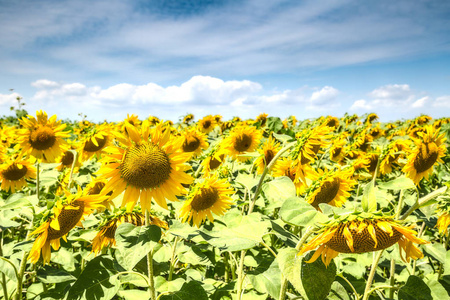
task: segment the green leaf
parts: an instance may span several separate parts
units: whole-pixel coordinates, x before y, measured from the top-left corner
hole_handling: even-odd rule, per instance
[[[317,222],[324,216],[313,207],[302,199],[298,197],[291,197],[286,199],[282,205],[279,212],[281,219],[285,222],[292,225],[299,226],[305,226],[312,225]]]
[[[200,300],[205,300],[209,299],[207,294],[200,283],[196,281],[192,281],[184,283],[180,290],[177,291],[168,295],[163,295],[158,298],[161,300],[193,300],[191,299]]]
[[[268,117],[267,120],[267,125],[271,132],[278,133],[283,127],[283,125],[281,119],[278,117]]]
[[[398,294],[398,300],[433,300],[430,289],[427,285],[422,279],[414,275],[410,275],[405,285],[399,289]]]
[[[262,293],[267,293],[275,299],[278,299],[280,293],[281,287],[281,273],[280,269],[276,260],[274,260],[269,266],[265,265],[264,262],[257,267],[253,272],[248,272],[247,276],[255,289]]]
[[[380,189],[398,190],[409,189],[415,189],[415,185],[413,181],[411,179],[404,176],[399,177],[393,180],[386,182],[378,182],[377,185]]]
[[[312,256],[314,252],[312,251],[302,257],[297,256],[298,250],[291,248],[281,249],[277,256],[277,259],[282,273],[302,296],[304,298],[310,300],[317,300],[326,299],[331,289],[331,287],[336,275],[336,266],[333,260],[326,268],[321,259],[317,259],[314,263],[306,263]]]
[[[443,286],[438,280],[438,274],[432,274],[431,277],[426,283],[429,288],[430,288],[433,299],[448,299],[449,295],[446,290]]]
[[[44,267],[37,270],[37,276],[42,282],[47,283],[58,283],[62,282],[75,281],[77,277],[75,277],[69,273],[61,269],[57,269],[53,268],[52,267],[48,265]]]
[[[122,223],[116,230],[115,237],[117,246],[116,257],[120,265],[127,270],[132,270],[136,264],[148,254],[157,244],[161,237],[161,230],[157,225],[143,226],[135,226],[129,223]]]
[[[10,210],[20,208],[27,206],[32,206],[32,204],[29,199],[29,197],[27,197],[23,194],[21,193],[15,193],[10,196],[6,201],[7,203],[4,205],[0,207],[0,210]]]
[[[237,251],[250,249],[259,244],[262,239],[262,236],[267,233],[271,223],[267,220],[262,221],[260,213],[252,213],[252,214],[240,217],[237,217],[230,220],[224,215],[224,220],[229,220],[230,222],[225,225],[216,222],[212,231],[203,230],[199,231],[204,240],[221,251]]]
[[[423,248],[426,253],[430,255],[437,260],[442,263],[445,263],[446,257],[447,252],[444,245],[440,243],[434,243],[432,244],[427,244],[423,245]]]
[[[259,184],[259,177],[254,177],[253,175],[244,173],[239,173],[234,182],[243,186],[249,191],[250,191]]]
[[[133,289],[131,290],[122,290],[118,292],[118,295],[122,297],[126,300],[145,299],[147,299],[149,296],[149,292],[147,291]]]
[[[279,204],[276,207],[280,207],[283,202],[288,198],[296,196],[296,189],[294,184],[290,178],[284,176],[282,177],[278,177],[271,181],[266,183],[262,186],[262,190],[265,196],[270,202]]]
[[[86,267],[80,275],[77,280],[71,287],[68,294],[67,300],[78,299],[97,299],[108,300],[113,298],[116,294],[120,287],[120,282],[115,274],[117,273],[113,266],[113,261],[111,257],[107,256],[98,256],[89,262]]]
[[[377,210],[377,206],[376,193],[377,187],[375,186],[375,182],[373,179],[372,181],[368,183],[365,187],[363,192],[361,204],[364,211],[367,212],[374,212]]]

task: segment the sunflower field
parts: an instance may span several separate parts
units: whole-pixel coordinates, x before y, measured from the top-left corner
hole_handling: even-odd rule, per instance
[[[425,115],[409,120],[379,123],[377,114],[349,115],[339,118],[329,116],[299,121],[293,115],[285,120],[262,113],[254,119],[242,120],[238,117],[226,121],[219,115],[209,115],[197,120],[189,113],[176,122],[161,120],[153,116],[143,119],[131,114],[121,122],[94,123],[87,121],[60,120],[39,110],[35,115],[0,118],[0,299],[150,299],[154,300],[253,299],[364,299],[450,299],[450,259],[449,244],[450,206],[450,118],[434,119]]]

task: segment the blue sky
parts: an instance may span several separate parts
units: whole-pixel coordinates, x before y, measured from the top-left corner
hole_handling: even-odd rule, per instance
[[[143,119],[151,115],[176,121],[187,113],[193,113],[197,119],[209,114],[221,114],[226,119],[236,116],[252,119],[262,112],[283,118],[294,114],[300,119],[327,115],[342,116],[345,112],[360,114],[375,111],[383,121],[412,118],[425,113],[435,118],[450,116],[450,2],[441,0],[395,1],[353,1],[349,0],[297,1],[239,1],[235,0],[173,1],[164,0],[142,1],[49,1],[0,0],[0,115],[8,115],[17,95],[23,97],[30,115],[42,109],[63,119],[79,120],[82,112],[90,121],[120,121],[133,112]]]

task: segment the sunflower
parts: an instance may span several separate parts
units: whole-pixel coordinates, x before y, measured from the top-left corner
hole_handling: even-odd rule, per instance
[[[407,177],[411,178],[417,186],[422,178],[428,178],[433,171],[434,164],[438,162],[443,163],[442,157],[445,157],[446,148],[444,144],[446,139],[444,133],[440,134],[439,130],[435,130],[431,125],[424,126],[424,131],[416,133],[421,137],[415,140],[416,148],[409,154],[407,159],[408,161],[402,170],[406,173]]]
[[[326,126],[331,127],[335,129],[337,129],[339,126],[339,119],[335,117],[331,116],[329,116],[325,118],[324,122]]]
[[[264,127],[266,125],[268,114],[266,113],[261,113],[255,120],[255,122],[259,122],[261,127]]]
[[[203,181],[196,184],[191,190],[186,200],[181,207],[179,212],[182,222],[191,221],[199,228],[201,224],[207,217],[212,223],[214,220],[212,213],[221,216],[230,208],[234,201],[228,196],[234,193],[234,192],[229,183],[226,179],[218,179],[217,176],[213,176],[203,180]]]
[[[184,142],[183,140],[182,148],[183,152],[187,153],[191,153],[193,157],[195,157],[201,154],[203,150],[207,149],[209,145],[207,142],[207,136],[196,128],[186,128],[181,134],[183,137]]]
[[[430,122],[433,119],[429,116],[425,115],[422,115],[420,116],[415,119],[415,123],[420,126],[424,125]]]
[[[315,180],[312,183],[306,190],[306,201],[318,210],[320,203],[326,203],[330,205],[339,207],[342,206],[350,195],[349,191],[351,191],[353,187],[357,182],[352,179],[353,171],[350,167],[339,171],[334,170],[326,171],[318,170]]]
[[[17,136],[18,136],[16,148],[22,148],[22,153],[26,154],[30,154],[37,159],[41,159],[45,162],[55,162],[56,158],[62,154],[62,148],[60,147],[66,144],[63,138],[69,137],[69,133],[62,131],[66,126],[66,124],[61,124],[61,121],[57,121],[56,115],[54,115],[50,118],[48,118],[47,113],[39,110],[36,114],[37,118],[29,115],[21,119],[20,123],[24,128],[18,131]]]
[[[223,119],[222,115],[218,115],[220,114],[216,115],[215,114],[214,118],[217,124],[220,124],[222,121],[222,117]]]
[[[194,115],[192,114],[187,114],[183,119],[183,123],[186,124],[188,124],[193,121],[194,117]]]
[[[309,164],[313,162],[320,149],[329,143],[328,139],[331,137],[330,134],[333,129],[332,127],[328,127],[325,123],[318,126],[311,128],[307,128],[300,132],[296,134],[297,143],[292,152],[294,159],[298,159],[300,162],[299,166]]]
[[[17,157],[3,157],[0,163],[0,180],[1,184],[0,189],[6,191],[11,191],[13,193],[20,190],[27,185],[26,180],[35,179],[36,177],[36,170],[32,163],[30,159],[22,160]]]
[[[252,126],[237,126],[230,132],[229,136],[222,141],[223,149],[232,157],[241,161],[245,161],[249,159],[249,157],[244,157],[240,155],[250,152],[254,152],[259,145],[262,134],[258,129]]]
[[[303,174],[303,179],[296,175],[298,168],[298,161],[292,159],[287,157],[281,157],[274,166],[272,172],[272,177],[278,177],[285,176],[291,179],[295,186],[297,195],[299,195],[303,193],[306,187],[304,175]],[[312,170],[307,170],[306,173],[315,173],[314,169],[313,169],[306,165],[307,169],[308,167]]]
[[[450,224],[450,213],[448,212],[443,212],[439,217],[437,221],[436,227],[438,228],[440,234],[444,235],[448,235],[448,230],[447,230]]]
[[[378,119],[379,119],[378,115],[374,113],[369,113],[371,114],[368,114],[364,122],[366,124],[372,123],[374,121]]]
[[[158,117],[154,116],[150,116],[149,115],[148,120],[150,124],[150,125],[155,126],[161,122],[161,121]]]
[[[95,155],[97,158],[101,158],[102,153],[104,153],[104,149],[111,144],[113,139],[113,135],[111,131],[108,126],[101,125],[96,128],[94,128],[84,135],[79,152],[81,155],[81,161],[86,161]]]
[[[384,175],[384,174],[388,174],[392,172],[393,168],[395,168],[398,164],[399,159],[403,157],[405,152],[409,150],[409,140],[394,140],[384,149],[381,155],[380,168],[380,173]]]
[[[105,195],[112,191],[111,200],[125,191],[123,198],[122,206],[126,205],[130,212],[139,199],[142,209],[150,211],[152,198],[160,206],[167,209],[166,199],[177,201],[177,196],[186,192],[182,185],[191,183],[193,178],[185,172],[191,167],[185,163],[190,157],[190,153],[181,152],[182,140],[179,138],[173,138],[168,130],[162,133],[161,123],[152,129],[146,119],[142,125],[140,133],[134,126],[127,125],[128,136],[116,136],[120,144],[108,147],[109,154],[104,155],[102,159],[103,164],[99,171],[101,179],[110,178],[100,194]]]
[[[344,153],[345,155],[344,148],[345,144],[346,146],[347,140],[347,134],[343,133],[338,136],[338,137],[334,139],[329,152],[330,160],[340,163],[344,158]]]
[[[38,235],[27,258],[34,264],[38,261],[42,250],[43,261],[44,265],[50,262],[51,251],[50,246],[55,250],[58,250],[60,246],[60,239],[61,237],[65,239],[70,230],[77,225],[81,225],[81,222],[85,216],[90,214],[101,206],[101,202],[106,198],[97,195],[93,196],[89,196],[83,195],[80,188],[76,194],[71,194],[66,191],[66,199],[65,203],[59,203],[54,207],[53,216],[48,216],[46,220],[36,229],[30,235]]]
[[[197,122],[197,125],[200,131],[207,134],[212,131],[217,124],[215,118],[211,115],[207,115]]]
[[[215,148],[210,152],[202,162],[201,164],[206,176],[209,176],[211,172],[215,171],[216,170],[221,166],[225,159],[226,155],[226,154],[223,150],[219,148]]]
[[[278,142],[271,136],[270,136],[268,140],[263,144],[262,149],[258,149],[258,151],[261,155],[256,159],[254,163],[257,167],[257,172],[258,174],[262,174],[266,166],[269,165],[272,160],[276,155],[280,149],[280,146]]]
[[[423,258],[422,252],[412,243],[421,244],[426,244],[428,242],[415,236],[416,232],[412,228],[413,226],[406,227],[401,225],[396,221],[390,218],[379,216],[362,217],[362,215],[357,215],[353,214],[338,221],[332,222],[323,228],[320,234],[314,238],[303,247],[299,254],[318,248],[307,263],[314,262],[320,255],[325,265],[328,266],[332,259],[336,257],[339,253],[363,253],[376,251],[385,249],[397,243],[400,249],[405,252],[406,256],[405,258],[400,250],[401,259],[408,263],[410,258],[415,259]]]
[[[92,252],[96,253],[96,254],[100,253],[103,248],[112,246],[116,246],[115,233],[117,228],[120,224],[124,223],[128,223],[132,224],[136,226],[143,226],[145,222],[145,217],[142,213],[138,212],[126,212],[122,211],[122,212],[108,219],[105,224],[101,227],[99,231],[93,240],[92,245]],[[150,225],[156,225],[164,229],[168,229],[167,223],[153,216],[149,216],[150,218]]]

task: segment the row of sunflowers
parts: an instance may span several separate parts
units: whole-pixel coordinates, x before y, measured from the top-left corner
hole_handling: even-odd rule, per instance
[[[35,116],[28,115],[19,119],[5,118],[1,119],[0,170],[1,193],[0,208],[1,225],[0,272],[4,299],[134,299],[138,297],[161,299],[324,299],[442,299],[450,297],[450,263],[448,229],[450,222],[450,194],[447,188],[450,178],[450,158],[447,141],[450,136],[450,118],[434,119],[425,115],[409,120],[381,123],[375,113],[363,116],[349,115],[339,118],[329,116],[299,121],[293,116],[283,120],[263,114],[253,119],[223,121],[220,115],[204,117],[196,122],[190,113],[175,123],[151,116],[143,120],[132,114],[121,122],[100,123],[62,121],[39,110]]]

